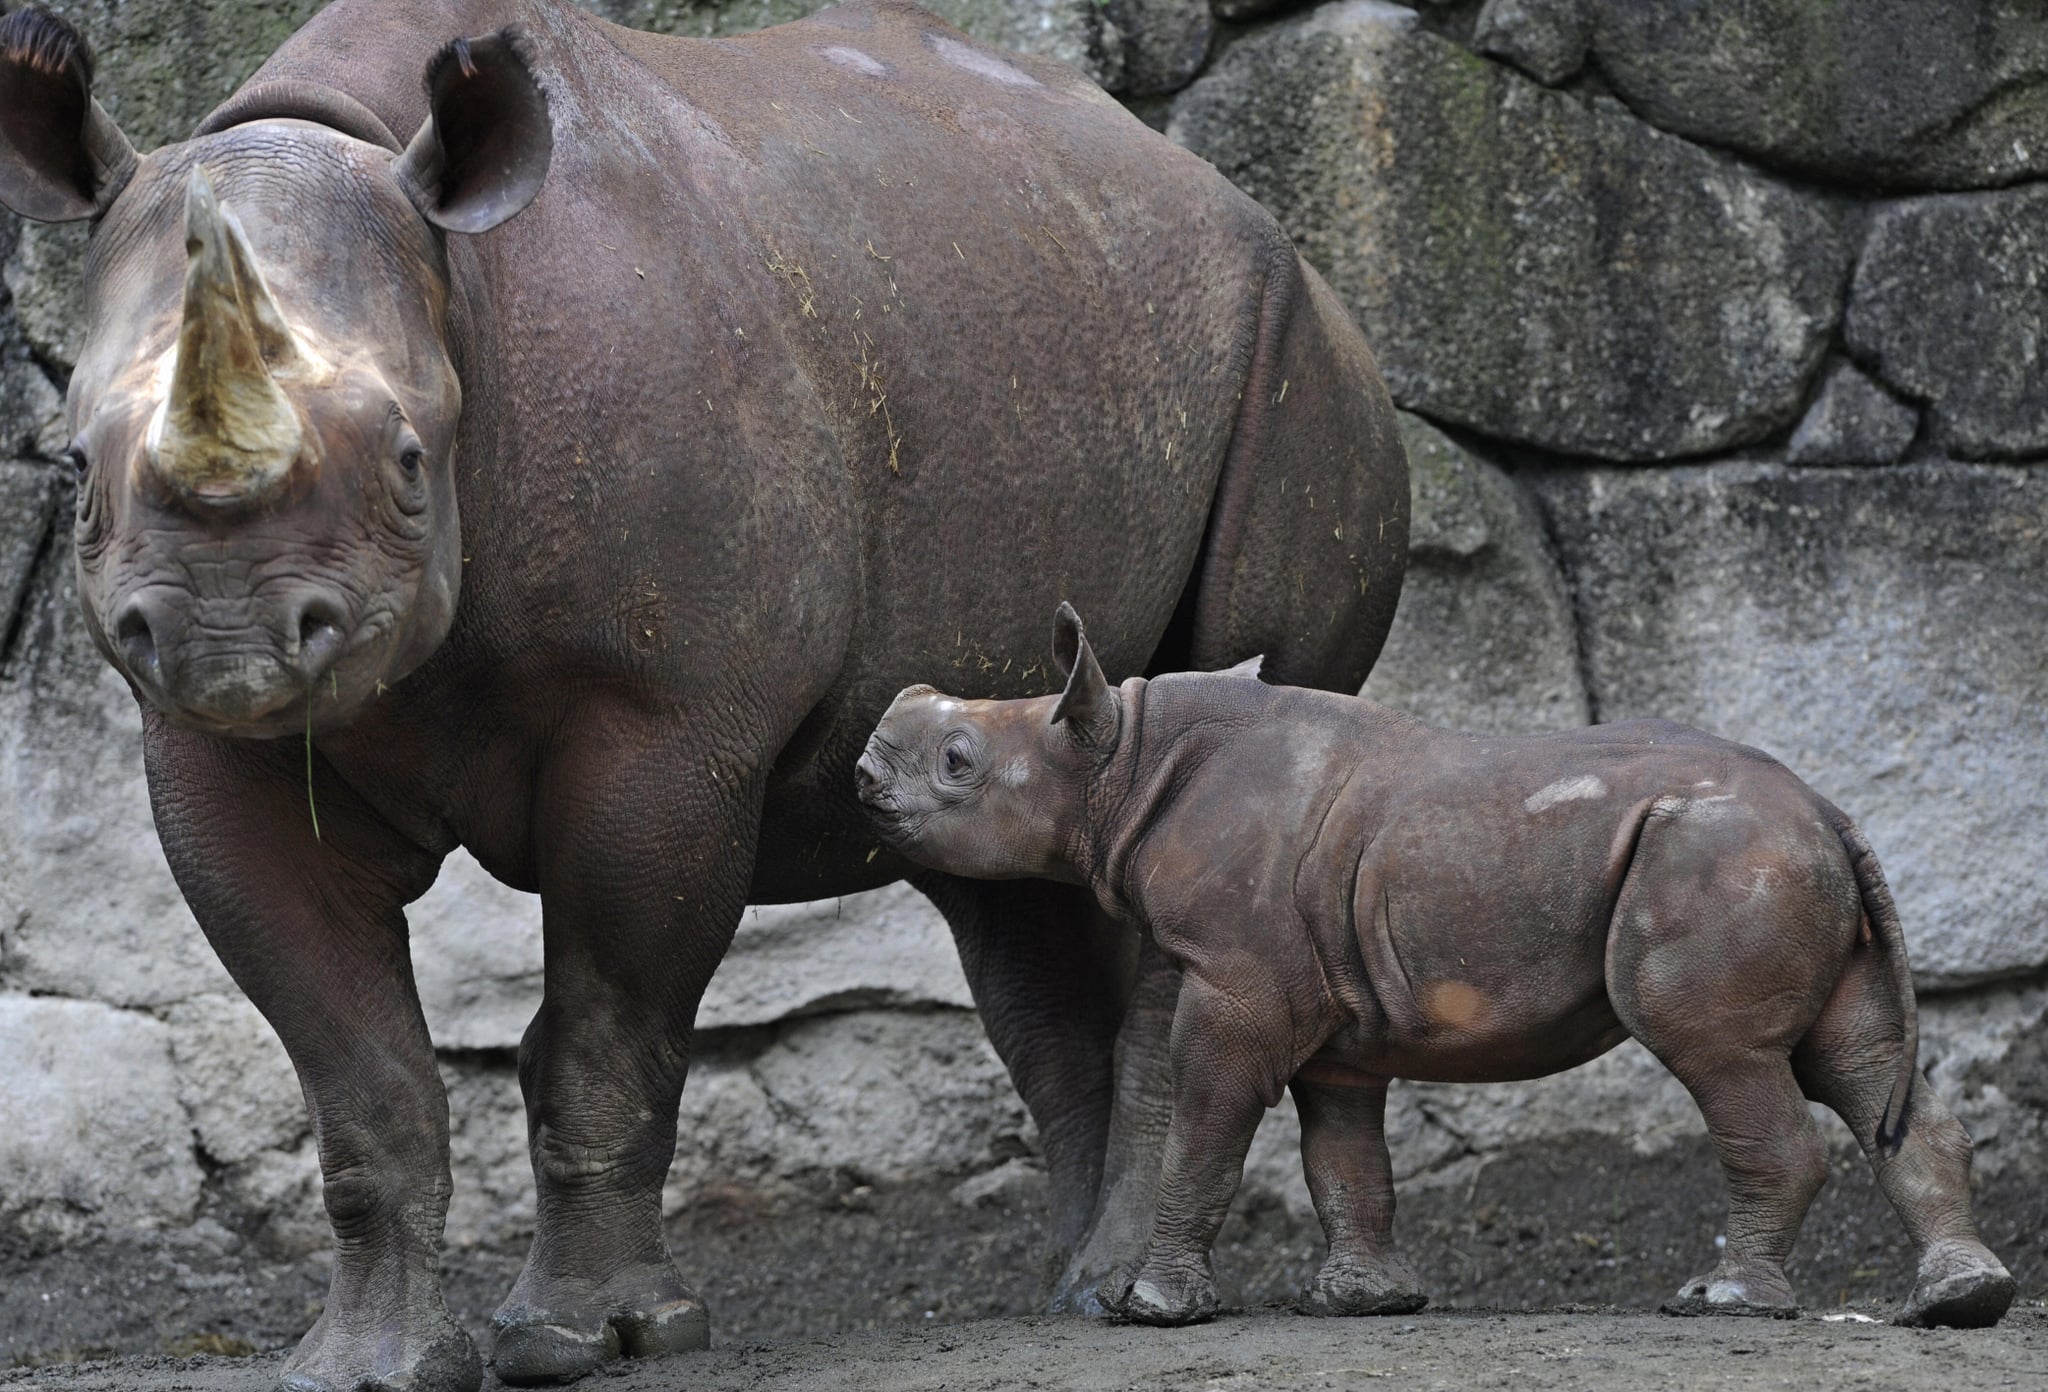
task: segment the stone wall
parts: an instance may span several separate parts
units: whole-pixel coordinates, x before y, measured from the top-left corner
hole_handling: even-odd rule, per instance
[[[1408,6],[1353,0],[1307,9],[1237,0],[944,0],[936,8],[977,35],[1076,63],[1265,202],[1355,310],[1401,407],[1415,477],[1414,567],[1394,635],[1366,693],[1445,723],[1495,732],[1663,714],[1768,748],[1861,820],[1884,861],[1905,918],[1924,1006],[1923,1062],[1977,1137],[1979,1177],[2018,1193],[2048,1174],[2048,861],[2036,849],[2048,809],[2048,216],[2048,18],[2034,0],[1729,0],[1487,0]],[[85,642],[71,590],[60,390],[79,343],[76,229],[0,226],[0,1060],[0,1245],[49,1254],[122,1235],[291,1258],[324,1242],[316,1170],[297,1086],[274,1038],[215,963],[168,878],[147,817],[132,699]],[[872,1187],[921,1186],[968,1205],[1036,1192],[1035,1135],[975,1021],[943,924],[901,887],[835,903],[751,912],[706,1001],[668,1200],[803,1206]],[[512,1055],[539,988],[537,908],[458,857],[413,915],[417,971],[450,1086],[458,1185],[449,1236],[457,1248],[517,1245],[531,1209]],[[1708,1166],[1690,1100],[1633,1044],[1568,1077],[1519,1086],[1398,1088],[1389,1129],[1408,1191],[1458,1193],[1550,1146]],[[179,137],[319,1],[60,0],[102,47],[102,94],[140,148]],[[684,33],[726,34],[801,14],[807,0],[592,0],[610,17]],[[1260,1132],[1243,1204],[1306,1228],[1287,1106]],[[2035,1295],[2048,1280],[2038,1207],[1993,1234]]]

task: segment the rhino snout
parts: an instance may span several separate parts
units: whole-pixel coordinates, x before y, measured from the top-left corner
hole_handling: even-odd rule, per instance
[[[862,802],[871,807],[878,805],[879,796],[886,782],[885,772],[873,749],[869,748],[863,752],[856,764],[855,771],[857,794]]]
[[[147,589],[129,597],[117,611],[111,637],[122,666],[158,708],[216,726],[245,727],[294,705],[330,673],[346,649],[346,611],[337,597],[318,587],[304,587],[284,594],[243,623],[224,626],[185,614],[172,595]]]

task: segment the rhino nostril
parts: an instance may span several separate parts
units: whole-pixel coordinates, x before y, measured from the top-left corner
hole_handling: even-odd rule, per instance
[[[864,753],[857,762],[855,771],[858,793],[864,799],[871,798],[881,787],[881,776],[871,754]]]
[[[122,612],[116,624],[115,643],[121,652],[132,675],[153,684],[161,683],[160,660],[155,635],[143,605],[139,602],[131,602]]]
[[[292,664],[304,681],[311,682],[325,674],[341,654],[343,638],[339,612],[328,600],[317,597],[308,601],[301,611],[297,628],[297,645]]]

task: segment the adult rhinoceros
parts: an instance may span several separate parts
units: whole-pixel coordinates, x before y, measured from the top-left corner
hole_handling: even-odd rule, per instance
[[[555,0],[337,0],[183,142],[140,158],[91,96],[90,50],[61,20],[25,9],[0,28],[0,202],[34,219],[90,219],[88,339],[70,387],[80,592],[92,632],[142,702],[149,783],[164,851],[205,933],[286,1044],[309,1099],[338,1253],[326,1310],[287,1365],[292,1388],[475,1388],[479,1355],[442,1306],[435,1271],[449,1187],[446,1103],[410,973],[405,912],[455,846],[544,904],[545,997],[519,1055],[539,1202],[531,1257],[498,1316],[497,1369],[508,1382],[572,1376],[605,1358],[701,1344],[709,1322],[667,1253],[659,1210],[698,1001],[747,904],[850,893],[911,873],[864,828],[851,773],[868,732],[895,692],[920,679],[1003,697],[1048,689],[1046,615],[1064,597],[1090,613],[1109,674],[1222,665],[1261,651],[1278,680],[1355,690],[1390,624],[1405,555],[1406,469],[1373,359],[1329,292],[1255,204],[1062,67],[984,48],[911,6],[860,3],[736,41],[669,40],[611,26]],[[1112,970],[1083,890],[933,879],[991,1036],[1042,1129],[1064,1244],[1145,1211],[1099,1200],[1127,973]]]

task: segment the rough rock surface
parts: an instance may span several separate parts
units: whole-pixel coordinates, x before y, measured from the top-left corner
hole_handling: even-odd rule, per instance
[[[132,695],[86,639],[78,609],[68,539],[69,488],[59,493],[59,543],[48,549],[19,610],[14,636],[16,651],[0,663],[0,934],[0,988],[100,1000],[131,1006],[159,1006],[199,993],[235,990],[183,903],[157,843],[141,767],[140,720]]]
[[[1505,60],[1548,85],[1558,85],[1576,74],[1583,66],[1592,37],[1594,18],[1592,7],[1583,0],[1487,0],[1474,23],[1473,46],[1480,54]]]
[[[1580,612],[1591,695],[1601,720],[1668,716],[1768,750],[1860,822],[1877,850],[1900,906],[1918,982],[1930,987],[2035,971],[2048,959],[2048,864],[2035,852],[2036,829],[2048,815],[2048,701],[2048,473],[2024,468],[1927,463],[1873,472],[1791,468],[1764,463],[1647,470],[1563,468],[1534,477]]]
[[[1858,187],[1962,189],[1996,186],[2048,173],[2048,12],[2031,0],[1727,0],[1704,5],[1650,0],[1494,0],[1487,9],[1502,37],[1490,48],[1551,82],[1572,70],[1557,55],[1574,35],[1608,84],[1640,117],[1663,129],[1802,175]]]
[[[166,1227],[191,1221],[200,1196],[202,1176],[191,1149],[166,1027],[148,1017],[90,1001],[55,1000],[0,993],[0,1127],[0,1223],[33,1239],[59,1243],[97,1229]]]
[[[1602,459],[1659,460],[1751,443],[1793,423],[1839,312],[1845,252],[1826,207],[1735,162],[1641,125],[1616,104],[1552,91],[1422,29],[1414,12],[1372,0],[1349,0],[1241,39],[1176,102],[1169,131],[1269,206],[1349,304],[1372,340],[1397,405],[1499,437]]]
[[[1874,218],[1854,279],[1846,325],[1849,347],[1875,365],[1884,381],[1902,394],[1927,402],[1934,446],[1961,458],[2005,457],[2048,453],[2048,187],[2038,186],[1966,197],[1908,199],[1881,209]]]
[[[1216,21],[1207,0],[1106,0],[1103,10],[1123,38],[1121,72],[1117,81],[1104,84],[1121,95],[1138,98],[1167,94],[1185,87],[1205,65]]]
[[[1400,423],[1411,471],[1410,563],[1393,629],[1362,695],[1438,724],[1492,735],[1587,724],[1590,714],[1579,669],[1577,634],[1569,597],[1532,501],[1502,470],[1467,451],[1424,419],[1402,412]]]
[[[1787,444],[1787,460],[1796,464],[1887,464],[1897,462],[1912,443],[1920,421],[1916,409],[1894,396],[1852,364],[1844,360],[1829,367],[1814,401]]]

